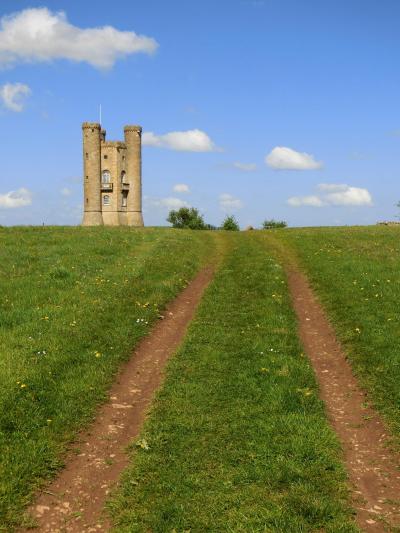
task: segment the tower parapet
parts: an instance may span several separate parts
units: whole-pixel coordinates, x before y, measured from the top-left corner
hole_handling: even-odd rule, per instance
[[[82,125],[82,129],[94,129],[101,130],[101,126],[99,123],[93,122],[83,122]]]

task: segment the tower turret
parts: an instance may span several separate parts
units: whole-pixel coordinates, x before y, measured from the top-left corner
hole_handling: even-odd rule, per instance
[[[103,221],[101,205],[101,124],[84,122],[82,125],[83,135],[83,150],[84,172],[84,213],[82,225],[87,226],[102,225]]]
[[[127,224],[131,226],[141,227],[144,225],[142,211],[142,198],[141,155],[141,134],[142,130],[141,126],[135,125],[127,125],[124,129],[124,133],[126,148],[126,179],[130,186],[130,190],[127,199]]]

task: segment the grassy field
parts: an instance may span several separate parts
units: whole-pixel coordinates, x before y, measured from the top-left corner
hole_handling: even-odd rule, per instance
[[[283,245],[286,254],[298,257],[328,312],[362,384],[400,439],[400,327],[398,305],[400,294],[400,229],[373,227],[368,228],[317,228],[245,233],[193,232],[153,229],[141,231],[119,228],[0,228],[0,531],[9,531],[20,522],[23,509],[38,486],[60,467],[64,450],[79,429],[91,419],[120,363],[128,357],[137,341],[147,333],[167,302],[175,296],[216,249],[216,242],[225,243],[226,252],[216,276],[206,294],[184,344],[169,365],[165,386],[159,393],[148,422],[132,452],[133,461],[110,505],[117,532],[249,532],[253,531],[300,532],[356,532],[348,505],[345,477],[336,440],[326,420],[312,370],[298,342],[283,269],[276,257],[276,243]]]
[[[38,484],[60,466],[60,460],[66,444],[93,415],[94,407],[103,400],[105,391],[120,363],[129,356],[135,344],[147,332],[166,302],[180,291],[213,251],[215,242],[211,234],[168,230],[136,230],[117,228],[39,228],[0,228],[0,531],[9,531],[21,519],[21,510]]]
[[[274,236],[297,254],[320,298],[330,315],[355,371],[375,406],[382,412],[400,443],[400,316],[399,312],[400,292],[400,227],[355,227],[353,228],[318,228],[273,232]]]
[[[301,349],[296,334],[296,323],[289,299],[283,270],[269,251],[260,232],[225,235],[228,249],[222,265],[204,298],[184,344],[169,365],[166,382],[158,396],[143,433],[132,448],[133,465],[124,475],[121,489],[109,505],[116,523],[115,532],[236,532],[356,532],[346,501],[345,477],[336,440],[326,420],[311,368]]]

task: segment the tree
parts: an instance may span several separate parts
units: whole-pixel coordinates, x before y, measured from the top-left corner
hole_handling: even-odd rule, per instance
[[[233,215],[228,215],[224,220],[222,224],[221,229],[231,231],[239,231],[240,229],[238,223]]]
[[[196,229],[201,230],[206,229],[206,225],[202,217],[196,208],[183,207],[177,210],[171,210],[168,215],[167,220],[174,228],[191,229]]]
[[[269,220],[265,220],[262,224],[262,228],[265,229],[270,229],[283,228],[287,227],[287,223],[284,221],[277,221],[273,219]]]

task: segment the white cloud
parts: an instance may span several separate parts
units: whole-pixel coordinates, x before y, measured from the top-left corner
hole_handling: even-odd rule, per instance
[[[0,87],[0,98],[4,106],[8,109],[15,112],[19,112],[23,111],[25,103],[25,99],[31,94],[31,89],[27,85],[20,83],[6,83]]]
[[[275,147],[266,157],[264,162],[272,168],[278,170],[314,170],[322,168],[322,162],[315,161],[313,156],[304,152],[299,152],[287,147]]]
[[[9,66],[19,62],[46,62],[57,59],[66,59],[77,62],[86,62],[97,68],[105,69],[112,67],[117,59],[137,52],[151,53],[155,51],[158,45],[156,41],[152,38],[137,34],[131,31],[120,31],[111,26],[83,29],[69,23],[64,12],[54,13],[44,7],[23,10],[1,18],[0,23],[0,65]]]
[[[290,206],[297,207],[305,205],[305,206],[320,207],[326,205],[318,196],[314,195],[309,195],[311,196],[295,197],[290,197],[287,202]]]
[[[293,207],[308,206],[316,207],[331,206],[370,206],[373,204],[370,192],[364,188],[353,187],[346,184],[319,184],[318,187],[322,194],[306,196],[292,197],[287,200],[287,203]]]
[[[60,190],[62,191],[60,191],[63,196],[69,196],[73,193],[72,192],[69,188],[65,187]]]
[[[349,186],[345,184],[319,184],[319,189],[327,193],[325,196],[327,202],[332,205],[337,205],[366,206],[372,206],[372,197],[367,189]]]
[[[205,152],[218,151],[219,150],[207,134],[199,129],[195,129],[193,130],[172,132],[161,135],[157,135],[152,132],[144,132],[142,138],[143,145],[165,148],[180,151]]]
[[[4,194],[0,194],[0,208],[10,209],[15,208],[31,205],[32,201],[32,193],[28,189],[24,188],[20,188],[15,191],[10,191]]]
[[[221,210],[226,211],[234,210],[235,209],[239,209],[243,207],[242,201],[240,199],[236,198],[231,195],[227,193],[224,193],[220,195],[219,199],[219,203]]]
[[[247,172],[255,171],[257,169],[257,165],[254,163],[248,163],[234,162],[233,165],[236,168],[242,171]]]
[[[167,198],[155,199],[150,201],[151,205],[155,206],[156,207],[160,207],[170,209],[178,209],[182,207],[188,207],[188,203],[187,202],[175,197],[165,197]]]
[[[179,193],[189,193],[190,191],[190,189],[188,185],[184,184],[177,184],[173,186],[173,191]]]

